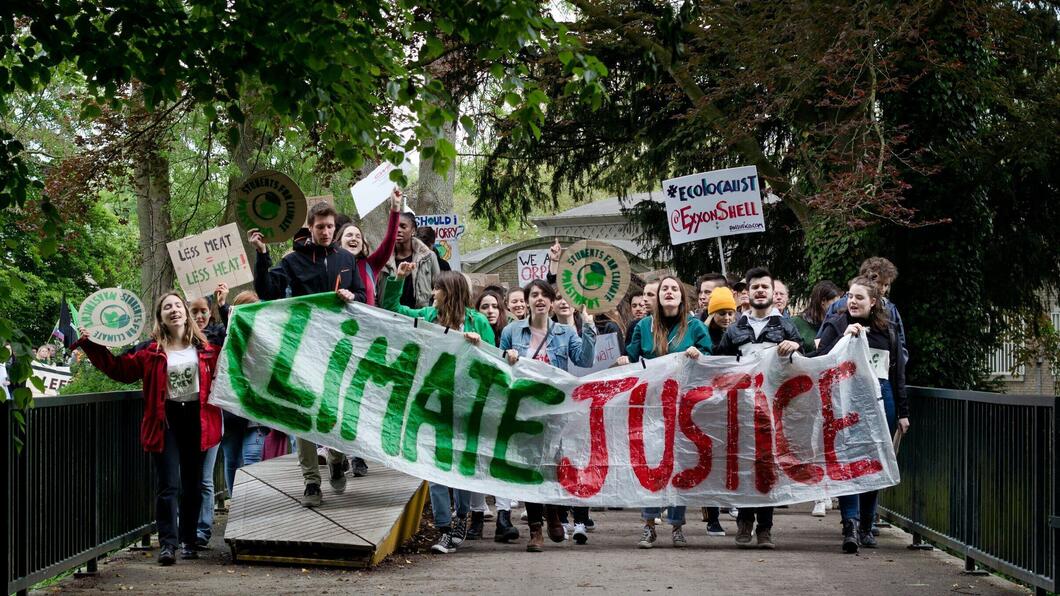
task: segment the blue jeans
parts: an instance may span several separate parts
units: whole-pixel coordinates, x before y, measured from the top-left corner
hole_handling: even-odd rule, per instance
[[[267,427],[259,427],[248,428],[243,438],[242,451],[242,465],[247,466],[261,462],[262,458],[265,440],[270,431]]]
[[[449,528],[452,520],[452,502],[449,492],[449,487],[431,482],[429,486],[429,494],[436,528]],[[470,510],[471,492],[465,490],[453,489],[453,497],[456,501],[456,517],[465,520]]]
[[[214,514],[214,471],[219,445],[215,445],[203,453],[202,479],[200,484],[202,502],[197,527],[197,538],[208,542],[212,535],[212,529]]]
[[[878,491],[870,491],[865,493],[850,495],[846,495],[838,497],[839,504],[842,520],[859,520],[863,529],[871,526],[875,517],[878,499]],[[890,435],[893,436],[897,425],[896,406],[891,385],[888,380],[880,379],[881,395],[883,401],[886,419]]]
[[[243,445],[247,422],[247,420],[224,411],[224,432],[221,443],[221,448],[224,456],[225,468],[225,478],[228,497],[232,498],[234,483],[234,478],[236,470],[243,465]]]
[[[672,525],[677,526],[683,526],[685,523],[686,506],[671,506],[667,508],[667,522]],[[647,507],[642,509],[642,519],[646,521],[655,519],[660,516],[662,507]]]

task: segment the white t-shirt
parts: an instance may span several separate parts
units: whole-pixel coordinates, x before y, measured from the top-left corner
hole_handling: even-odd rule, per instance
[[[889,380],[890,351],[876,348],[870,348],[870,363],[878,379]]]
[[[198,371],[198,354],[196,348],[192,346],[183,350],[167,352],[168,394],[168,399],[184,402],[197,401],[199,388]]]

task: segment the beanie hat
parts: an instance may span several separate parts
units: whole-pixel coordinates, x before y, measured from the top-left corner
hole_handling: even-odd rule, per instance
[[[713,290],[708,305],[708,315],[713,314],[718,311],[727,309],[732,310],[736,310],[736,305],[733,293],[728,287],[718,287]]]

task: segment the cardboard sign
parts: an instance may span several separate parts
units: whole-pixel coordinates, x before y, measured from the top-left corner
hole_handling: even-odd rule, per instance
[[[588,368],[584,368],[571,364],[568,367],[570,373],[575,376],[580,377],[607,369],[614,363],[621,354],[617,333],[607,333],[596,337],[593,365]]]
[[[370,174],[353,185],[350,189],[358,216],[364,218],[371,211],[386,201],[396,185],[389,177],[390,172],[398,168],[388,162],[383,162],[373,170]]]
[[[69,367],[49,365],[36,361],[32,361],[31,366],[33,376],[41,379],[44,383],[44,392],[38,391],[35,385],[31,383],[26,383],[34,397],[49,396],[57,396],[60,389],[72,380],[72,373]]]
[[[87,297],[79,309],[79,321],[89,334],[89,338],[95,343],[110,347],[119,347],[134,343],[142,336],[147,322],[147,312],[141,300],[130,291],[120,288],[106,288],[98,291]]]
[[[432,227],[436,233],[436,237],[434,249],[441,259],[445,259],[450,265],[453,271],[461,271],[460,253],[457,239],[464,233],[464,226],[460,224],[457,214],[440,214],[436,215],[416,215],[417,227]]]
[[[236,224],[229,224],[190,236],[166,244],[179,282],[188,300],[211,295],[219,282],[225,282],[230,288],[253,281],[253,274],[240,237],[240,233]]]
[[[620,249],[611,244],[590,240],[577,241],[561,254],[557,278],[559,292],[577,310],[581,310],[584,305],[591,314],[605,313],[615,307],[624,296],[632,278],[628,261]]]
[[[695,174],[663,181],[663,186],[671,239],[671,244],[676,245],[697,240],[740,234],[765,231],[761,197],[760,180],[755,166],[741,167]]]
[[[539,279],[546,279],[551,262],[548,249],[535,250],[519,251],[517,254],[517,271],[519,287],[524,287],[532,281]]]
[[[236,200],[236,220],[244,230],[258,229],[262,234],[266,243],[282,242],[292,238],[306,220],[307,210],[305,195],[290,178],[278,171],[264,170],[252,174],[235,190]]]

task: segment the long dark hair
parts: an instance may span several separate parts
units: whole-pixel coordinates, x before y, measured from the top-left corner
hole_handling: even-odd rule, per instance
[[[683,339],[688,330],[689,297],[685,285],[676,276],[665,276],[659,280],[659,287],[656,294],[656,302],[654,306],[652,332],[655,356],[662,356],[669,353],[669,340],[668,336],[669,330],[663,326],[661,320],[663,313],[661,302],[661,284],[667,280],[672,280],[676,282],[681,292],[681,299],[678,306],[677,317],[677,326],[678,332],[675,336],[675,341],[679,344]]]
[[[361,240],[362,248],[360,253],[355,255],[358,259],[368,258],[369,254],[370,248],[368,243],[361,228],[352,222],[348,222],[342,226],[336,234],[336,242],[341,244],[341,238],[344,232],[349,228],[354,228],[361,232],[362,239]],[[340,248],[344,248],[341,245]]]
[[[889,327],[889,318],[887,310],[884,306],[882,293],[876,282],[870,278],[865,276],[859,276],[852,279],[848,284],[848,288],[855,285],[861,286],[867,289],[870,298],[875,300],[875,304],[871,307],[868,319],[870,326],[877,331],[883,333],[888,333]]]
[[[819,327],[824,320],[825,310],[823,303],[830,301],[843,293],[839,287],[830,280],[821,280],[813,288],[810,295],[808,304],[801,314],[804,320],[814,326]]]
[[[557,295],[555,289],[549,284],[543,280],[539,279],[534,279],[523,288],[524,299],[527,307],[527,315],[525,320],[529,323],[532,323],[533,310],[530,308],[529,297],[533,288],[538,288],[551,302],[555,302]],[[550,316],[546,314],[546,318]]]
[[[450,271],[443,271],[433,280],[433,288],[441,290],[444,294],[441,303],[435,305],[438,315],[437,322],[450,329],[463,330],[466,314],[466,309],[471,306],[470,290],[467,282],[462,273]]]
[[[477,295],[474,301],[474,306],[475,310],[481,312],[480,307],[484,298],[489,297],[493,297],[497,302],[499,310],[498,320],[495,324],[491,324],[495,338],[495,343],[499,343],[501,332],[507,323],[507,317],[508,315],[504,297],[496,289],[490,288],[486,288]]]

